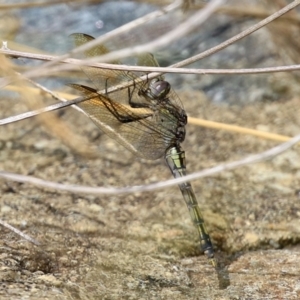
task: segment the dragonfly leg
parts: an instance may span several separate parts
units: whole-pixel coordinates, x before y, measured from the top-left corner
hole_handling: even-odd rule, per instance
[[[131,91],[129,86],[128,88],[128,101],[129,105],[133,108],[149,108],[151,107],[150,104],[146,103],[143,103],[135,102],[132,100],[133,98],[134,91],[136,87],[134,82],[133,90]]]

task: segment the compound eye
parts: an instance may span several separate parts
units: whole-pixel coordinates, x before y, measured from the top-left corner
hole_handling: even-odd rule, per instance
[[[154,99],[161,99],[165,98],[170,91],[171,87],[168,81],[157,81],[155,82],[151,82],[149,88],[151,96]]]

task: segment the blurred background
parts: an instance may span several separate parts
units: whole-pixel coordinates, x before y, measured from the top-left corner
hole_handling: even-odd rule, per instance
[[[2,6],[7,8],[1,10],[0,36],[2,40],[8,40],[10,49],[59,55],[65,53],[72,48],[68,38],[71,33],[82,32],[97,37],[118,27],[158,9],[167,3],[151,1],[78,1],[57,2],[49,1],[40,2],[39,5],[29,1],[2,1]],[[297,37],[298,25],[296,9],[281,20],[277,21],[218,53],[189,66],[195,68],[253,68],[298,63],[299,41]],[[163,49],[159,49],[154,53],[161,65],[166,66],[187,58],[218,44],[254,24],[270,13],[281,8],[289,2],[283,0],[269,1],[258,1],[252,0],[242,4],[238,1],[230,1],[201,26],[186,36],[175,41]],[[298,91],[297,72],[287,74],[257,75],[244,76],[212,75],[201,76],[197,75],[171,76],[167,77],[177,89],[192,89],[204,91],[209,98],[216,103],[245,103],[264,100],[275,100],[282,96],[287,97]],[[198,8],[204,5],[205,1],[196,1],[190,4],[190,10],[177,10],[147,23],[110,41],[109,45],[111,50],[145,43],[151,41],[169,31],[187,18]],[[27,60],[23,59],[18,63],[23,67],[27,66]],[[27,8],[20,8],[25,4]]]
[[[272,299],[299,299],[300,185],[300,154],[297,146],[275,158],[194,181],[193,185],[218,257],[228,278],[223,284],[199,249],[197,235],[177,186],[157,191],[124,195],[86,195],[46,190],[29,185],[0,179],[0,218],[41,242],[40,246],[33,245],[6,228],[1,227],[0,267],[1,299],[185,299]],[[104,135],[86,116],[69,108],[57,112],[0,127],[0,169],[62,183],[100,187],[116,187],[141,185],[170,179],[171,175],[163,159],[152,161],[140,159]],[[299,72],[243,75],[196,75],[166,74],[166,78],[180,98],[188,116],[282,135],[287,138],[300,133],[299,104]],[[34,53],[61,55],[73,48],[68,37],[71,33],[81,32],[97,37],[171,3],[167,1],[25,1],[1,0],[0,5],[0,41],[7,41],[8,49]],[[297,8],[265,27],[217,53],[193,64],[190,68],[221,68],[232,69],[270,67],[299,64],[300,41],[299,36],[300,16]],[[283,0],[247,1],[229,0],[222,6],[203,24],[185,36],[153,52],[161,66],[168,66],[215,46],[265,18],[292,2]],[[271,148],[284,140],[270,140],[220,129],[196,126],[190,121],[183,147],[186,152],[188,174],[223,163],[234,161]],[[112,50],[146,43],[160,37],[185,21],[209,1],[184,1],[182,7],[109,40],[106,45]],[[24,93],[15,90],[24,86],[13,83],[0,90],[1,118],[15,115],[56,101],[43,92],[24,89]],[[34,80],[55,92],[70,92],[65,83],[80,83],[85,78],[81,71],[53,73]],[[0,70],[2,79],[12,75],[11,70],[24,72],[42,64],[38,61],[22,58],[5,60],[1,57]]]

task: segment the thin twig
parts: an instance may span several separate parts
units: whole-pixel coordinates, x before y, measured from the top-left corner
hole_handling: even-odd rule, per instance
[[[253,74],[270,73],[279,72],[296,71],[300,70],[300,65],[298,64],[287,66],[281,66],[260,68],[256,68],[230,69],[198,69],[171,67],[159,67],[139,66],[119,65],[115,64],[99,63],[94,63],[87,59],[83,60],[75,59],[66,59],[59,62],[67,64],[69,65],[65,67],[60,68],[54,72],[61,71],[71,70],[75,67],[70,65],[83,66],[96,67],[94,68],[122,71],[149,72],[173,73],[182,74],[198,74],[203,75],[214,74],[218,75],[223,74],[230,75]],[[57,61],[58,57],[56,56],[30,53],[26,52],[16,51],[8,49],[0,49],[0,53],[9,56],[17,58],[23,58],[34,59],[44,61]],[[37,76],[39,77],[50,74],[49,69],[43,73],[41,73]]]
[[[94,187],[74,185],[62,184],[37,178],[32,176],[21,175],[3,171],[0,171],[0,177],[18,182],[27,183],[37,186],[55,190],[56,191],[65,191],[75,193],[98,194],[125,194],[129,193],[150,191],[164,188],[180,184],[188,181],[192,181],[201,178],[214,175],[219,173],[237,168],[246,165],[256,163],[280,154],[300,142],[300,135],[297,135],[289,141],[279,145],[261,153],[249,156],[240,160],[228,163],[220,164],[215,167],[207,169],[185,176],[178,178],[142,186],[137,186],[117,188],[112,187],[108,188],[102,187]]]
[[[14,232],[23,238],[32,243],[36,245],[40,245],[40,243],[39,242],[28,235],[19,230],[11,225],[0,219],[0,224],[5,227]]]

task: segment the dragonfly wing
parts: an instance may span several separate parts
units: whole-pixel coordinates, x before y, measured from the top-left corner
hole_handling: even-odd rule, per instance
[[[124,80],[125,72],[121,71],[104,69],[89,67],[82,67],[82,69],[89,79],[93,82],[94,86],[97,90],[105,90],[109,87],[120,83]],[[84,56],[88,58],[97,57],[106,54],[110,52],[108,48],[104,44],[100,44],[93,47],[83,52]],[[89,35],[82,33],[75,33],[70,35],[70,38],[73,42],[76,47],[81,46],[95,39],[95,38]],[[119,64],[119,61],[112,61],[109,63],[115,64]]]
[[[132,108],[116,102],[105,96],[97,93],[96,90],[83,86],[74,84],[72,86],[81,92],[85,96],[92,99],[90,99],[77,104],[93,121],[102,131],[122,145],[130,151],[141,157],[148,159],[156,159],[162,157],[168,147],[168,140],[166,137],[170,134],[168,129],[161,127],[157,121],[158,116],[153,113],[150,109],[142,108]],[[117,111],[117,115],[113,113]]]
[[[159,64],[155,58],[152,53],[147,52],[145,53],[139,54],[137,57],[137,65],[141,66],[158,67],[159,67]],[[162,81],[164,80],[164,76],[162,75],[158,77],[160,81]]]
[[[82,46],[83,45],[89,42],[94,40],[95,38],[89,35],[82,33],[73,33],[75,34],[71,34],[70,37],[76,47]],[[109,51],[105,45],[100,44],[98,45],[93,47],[83,52],[86,57],[94,57],[103,55],[109,53]],[[119,62],[115,62],[113,63],[117,63]]]

